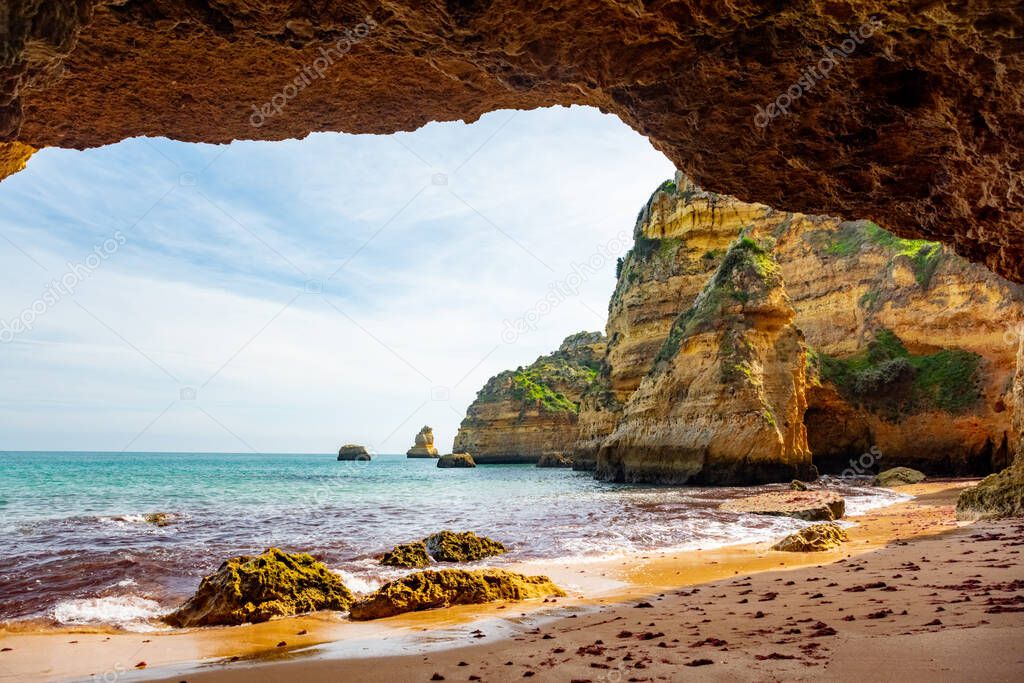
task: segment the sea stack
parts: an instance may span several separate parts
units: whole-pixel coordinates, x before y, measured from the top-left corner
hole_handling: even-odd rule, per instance
[[[434,445],[434,437],[432,428],[428,426],[423,426],[415,438],[415,445],[407,451],[407,458],[436,458],[440,456]]]
[[[370,461],[372,457],[364,446],[353,444],[345,444],[339,450],[337,460],[342,461]]]

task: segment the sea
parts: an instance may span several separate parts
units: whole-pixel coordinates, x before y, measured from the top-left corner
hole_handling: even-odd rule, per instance
[[[715,547],[775,539],[807,525],[799,520],[722,512],[717,507],[725,500],[757,492],[782,489],[788,485],[735,488],[664,487],[596,482],[590,473],[521,465],[495,465],[466,469],[438,469],[434,460],[377,454],[371,462],[339,462],[333,454],[174,453],[136,452],[0,452],[0,626],[87,626],[145,630],[164,628],[158,618],[192,595],[202,577],[214,571],[225,559],[274,547],[311,553],[339,574],[355,593],[366,593],[406,571],[381,567],[374,557],[396,545],[443,529],[475,531],[506,543],[511,552],[486,562],[490,567],[531,560],[586,563],[619,555]],[[822,478],[825,485],[845,495],[851,517],[907,497],[868,486],[868,480]]]

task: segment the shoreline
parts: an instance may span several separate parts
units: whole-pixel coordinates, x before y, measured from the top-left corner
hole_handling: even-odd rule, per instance
[[[506,567],[513,571],[547,574],[556,582],[583,594],[546,603],[538,601],[457,607],[416,613],[370,622],[349,622],[329,612],[236,627],[132,633],[111,630],[60,628],[42,631],[0,630],[4,646],[12,649],[0,655],[0,680],[24,679],[56,681],[111,676],[119,680],[154,680],[163,676],[224,680],[252,666],[328,667],[362,659],[402,659],[430,651],[432,660],[459,649],[464,642],[514,643],[541,626],[579,619],[610,609],[625,609],[626,601],[649,598],[668,589],[709,584],[742,575],[770,576],[778,572],[828,566],[906,541],[950,534],[967,525],[956,522],[951,511],[957,493],[974,480],[953,480],[901,487],[896,491],[914,496],[912,500],[872,510],[851,520],[850,541],[842,549],[820,553],[782,553],[769,550],[770,543],[735,545],[706,550],[643,553],[627,557],[555,566],[551,562],[529,561]],[[478,628],[486,638],[472,638]]]

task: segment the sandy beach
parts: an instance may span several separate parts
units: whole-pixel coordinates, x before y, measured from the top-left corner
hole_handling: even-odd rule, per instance
[[[711,680],[937,680],[1018,680],[1024,671],[1024,655],[1011,654],[1024,633],[1024,585],[1019,568],[1019,552],[1024,543],[1024,523],[1018,520],[964,524],[953,519],[955,496],[968,482],[929,482],[900,489],[916,498],[851,519],[850,540],[842,550],[803,554],[773,552],[761,544],[558,566],[520,565],[518,571],[547,574],[563,585],[581,586],[580,594],[553,602],[536,601],[430,611],[367,623],[353,623],[328,613],[237,627],[150,633],[60,631],[2,633],[0,680],[139,680],[225,682],[254,680],[361,681],[429,680],[654,681],[694,676]]]

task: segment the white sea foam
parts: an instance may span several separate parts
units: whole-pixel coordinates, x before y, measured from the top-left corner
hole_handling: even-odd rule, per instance
[[[159,630],[150,621],[167,612],[156,601],[137,596],[118,596],[110,597],[66,600],[55,605],[52,611],[52,616],[59,624],[74,625],[101,624],[113,625],[130,630],[140,631]]]

